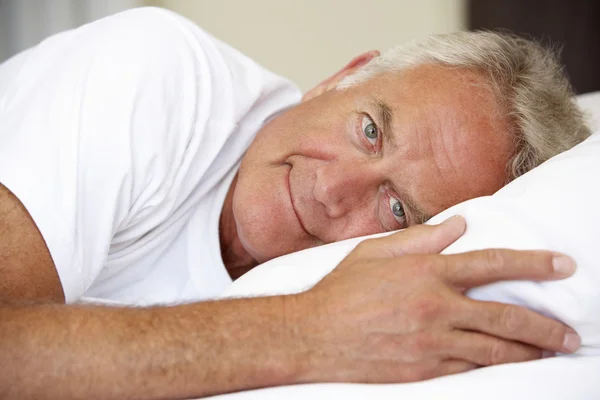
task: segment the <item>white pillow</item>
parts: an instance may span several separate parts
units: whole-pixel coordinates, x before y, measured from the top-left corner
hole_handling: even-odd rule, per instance
[[[478,369],[463,373],[419,382],[399,384],[356,384],[334,383],[293,385],[240,392],[211,397],[210,400],[305,400],[328,399],[361,400],[367,399],[386,400],[528,400],[536,399],[553,400],[575,399],[580,400],[599,399],[600,383],[597,377],[600,366],[600,356],[588,357],[555,357],[523,363],[507,364]]]
[[[564,280],[551,282],[501,282],[472,290],[467,294],[474,299],[491,300],[524,305],[534,310],[559,319],[574,328],[582,337],[582,346],[578,354],[600,355],[600,251],[600,189],[600,131],[584,142],[569,151],[557,156],[509,184],[492,196],[478,198],[460,204],[432,218],[428,223],[437,223],[454,214],[463,215],[467,221],[467,233],[442,253],[454,253],[494,247],[518,249],[545,249],[563,252],[575,258],[579,268],[573,277]],[[301,292],[312,286],[333,269],[363,238],[357,238],[284,256],[259,266],[234,282],[224,295],[233,297]]]
[[[589,124],[594,132],[600,129],[600,91],[581,95],[577,97],[577,102],[582,109],[585,110],[588,115],[589,119]]]

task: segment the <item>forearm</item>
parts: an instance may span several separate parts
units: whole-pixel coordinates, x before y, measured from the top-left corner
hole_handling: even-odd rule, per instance
[[[10,399],[46,398],[51,399],[85,398],[128,399],[186,398],[293,382],[301,375],[303,352],[301,341],[296,337],[296,323],[287,319],[291,297],[268,297],[200,303],[168,307],[142,308],[114,308],[90,306],[40,305],[32,306],[0,306],[0,397]]]

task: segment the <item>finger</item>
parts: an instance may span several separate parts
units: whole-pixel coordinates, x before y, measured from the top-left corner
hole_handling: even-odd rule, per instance
[[[433,365],[422,364],[403,371],[404,372],[400,377],[400,381],[405,383],[408,382],[413,382],[436,378],[442,376],[465,372],[476,368],[480,365],[471,362],[459,359],[446,359],[448,360],[437,361],[431,364],[435,364]],[[397,382],[399,375],[395,373],[395,381]]]
[[[509,280],[534,280],[539,281],[561,279],[572,275],[576,269],[575,261],[571,258],[562,254],[548,251],[520,251],[504,249],[488,249],[444,256],[444,263],[437,264],[443,269],[442,274],[453,284],[464,289],[487,284],[498,281]]]
[[[465,219],[459,216],[454,216],[437,225],[416,225],[404,230],[381,238],[373,239],[363,242],[365,248],[368,248],[370,255],[383,258],[393,257],[397,257],[408,254],[437,254],[454,242],[465,233],[466,226]]]
[[[469,371],[475,369],[479,366],[475,363],[467,361],[456,359],[447,360],[440,364],[436,372],[436,376],[442,376],[455,374]]]
[[[542,350],[536,347],[513,341],[498,338],[480,333],[456,330],[440,338],[440,348],[445,349],[442,355],[453,359],[457,359],[476,364],[480,366],[486,366],[517,362],[521,362],[535,360],[542,358],[543,354]]]
[[[462,304],[463,310],[458,311],[454,314],[456,319],[452,323],[456,328],[469,330],[484,333],[508,340],[516,341],[531,345],[541,349],[566,353],[572,353],[580,347],[581,342],[579,336],[572,329],[560,322],[544,316],[523,307],[495,302],[486,302],[467,299]]]

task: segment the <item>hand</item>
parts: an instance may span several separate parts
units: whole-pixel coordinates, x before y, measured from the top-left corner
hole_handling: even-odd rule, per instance
[[[575,266],[573,260],[561,254],[545,251],[484,250],[452,255],[436,255],[465,232],[465,220],[456,216],[437,226],[420,225],[383,238],[366,240],[344,259],[335,270],[312,289],[296,296],[295,303],[302,318],[298,323],[309,359],[305,381],[411,382],[466,371],[477,367],[539,359],[544,350],[570,353],[578,348],[580,340],[573,330],[563,324],[522,307],[500,303],[475,301],[464,296],[466,289],[502,280],[548,280],[565,278],[574,272]]]

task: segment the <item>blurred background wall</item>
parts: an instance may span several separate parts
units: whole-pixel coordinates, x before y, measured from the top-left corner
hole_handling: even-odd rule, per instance
[[[36,44],[44,38],[58,32],[79,26],[85,23],[119,11],[138,6],[143,4],[143,0],[0,0],[0,62],[6,59],[20,51]]]
[[[127,8],[146,5],[159,6],[173,10],[189,18],[217,37],[229,43],[270,69],[293,80],[303,89],[307,89],[336,71],[361,52],[391,47],[402,42],[434,32],[455,31],[466,27],[465,0],[0,0],[0,62],[18,51],[36,43],[48,35]]]
[[[136,0],[0,0],[0,62],[15,53],[38,42],[46,36],[128,8],[149,5],[171,9],[189,18],[217,37],[229,43],[270,69],[293,80],[305,91],[339,69],[359,53],[373,49],[383,50],[406,41],[432,33],[478,28],[492,29],[503,28],[534,37],[563,48],[562,59],[577,91],[581,93],[600,89],[600,1],[595,0]]]
[[[146,3],[171,9],[186,16],[216,36],[237,48],[270,69],[293,80],[303,89],[308,89],[339,69],[361,52],[376,49],[383,50],[409,40],[435,32],[448,32],[467,28],[465,0],[244,0],[153,0]]]

